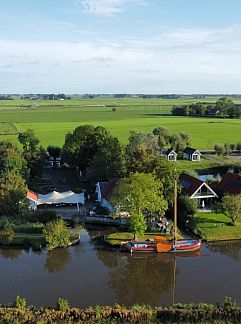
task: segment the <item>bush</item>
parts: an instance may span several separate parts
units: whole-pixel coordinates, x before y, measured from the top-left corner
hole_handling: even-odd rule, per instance
[[[62,298],[58,298],[58,300],[56,304],[56,309],[60,311],[64,311],[68,309],[69,309],[69,304],[67,299]]]
[[[13,239],[14,235],[14,231],[10,229],[6,229],[4,230],[0,230],[0,244],[9,244]]]
[[[19,309],[23,310],[26,309],[27,305],[27,301],[26,298],[20,297],[22,296],[17,295],[15,299],[14,306]]]
[[[58,247],[67,247],[70,241],[71,231],[66,225],[64,221],[62,220],[56,220],[47,224],[44,229],[43,232],[45,239],[46,240],[48,249],[51,250]]]

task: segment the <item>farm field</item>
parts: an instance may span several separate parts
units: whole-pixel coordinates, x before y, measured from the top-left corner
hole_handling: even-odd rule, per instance
[[[170,112],[173,105],[197,102],[197,100],[184,98],[182,99],[151,99],[129,98],[125,99],[105,98],[99,98],[95,99],[75,99],[63,101],[12,100],[0,101],[0,140],[7,139],[16,141],[18,131],[23,131],[29,128],[34,129],[43,146],[48,146],[49,144],[62,146],[66,132],[71,131],[77,126],[85,124],[91,124],[95,126],[101,125],[109,129],[111,133],[119,138],[122,143],[127,143],[130,129],[135,129],[141,131],[152,131],[155,127],[162,126],[166,127],[173,133],[180,131],[185,131],[190,133],[192,137],[193,145],[200,149],[212,149],[215,143],[236,142],[241,141],[241,120],[213,118],[183,117],[171,117]],[[215,102],[218,98],[211,98],[199,100],[207,102]],[[117,111],[111,111],[114,106]],[[237,103],[241,100],[233,100]]]

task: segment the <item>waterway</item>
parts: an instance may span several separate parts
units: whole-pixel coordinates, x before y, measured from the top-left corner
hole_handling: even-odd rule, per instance
[[[59,297],[67,298],[72,306],[85,307],[92,305],[112,305],[116,303],[128,305],[138,304],[163,305],[170,305],[174,302],[186,303],[191,302],[207,302],[214,303],[223,301],[224,296],[230,296],[241,304],[241,241],[203,245],[199,253],[190,255],[150,254],[130,254],[117,251],[106,247],[97,237],[103,234],[103,228],[88,228],[82,232],[80,244],[66,249],[57,249],[53,251],[47,251],[35,252],[31,250],[13,249],[0,249],[0,285],[1,289],[0,304],[12,303],[17,294],[28,298],[28,303],[38,306],[46,305],[54,306]]]

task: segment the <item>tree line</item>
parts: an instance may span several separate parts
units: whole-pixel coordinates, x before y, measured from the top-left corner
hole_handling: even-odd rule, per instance
[[[217,100],[216,103],[212,104],[204,102],[205,103],[195,103],[187,105],[174,106],[172,109],[172,115],[175,116],[212,116],[234,118],[240,118],[241,116],[241,105],[239,104],[234,104],[232,100],[230,98],[224,97]]]

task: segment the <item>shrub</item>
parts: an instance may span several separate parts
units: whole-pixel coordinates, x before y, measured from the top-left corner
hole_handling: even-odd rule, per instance
[[[61,311],[65,311],[65,310],[69,309],[69,304],[67,299],[62,298],[58,298],[56,305],[57,310]]]
[[[27,301],[26,298],[20,297],[22,296],[17,295],[15,299],[14,306],[19,309],[23,310],[26,309],[27,305]]]
[[[226,296],[224,299],[224,308],[236,308],[237,306],[237,302],[230,297]]]
[[[45,239],[46,240],[48,249],[51,250],[58,247],[67,247],[70,241],[71,231],[66,225],[64,221],[62,220],[56,220],[47,224],[44,229],[43,232]]]
[[[14,235],[14,231],[10,229],[6,229],[4,230],[0,230],[0,244],[9,244],[13,239]]]

